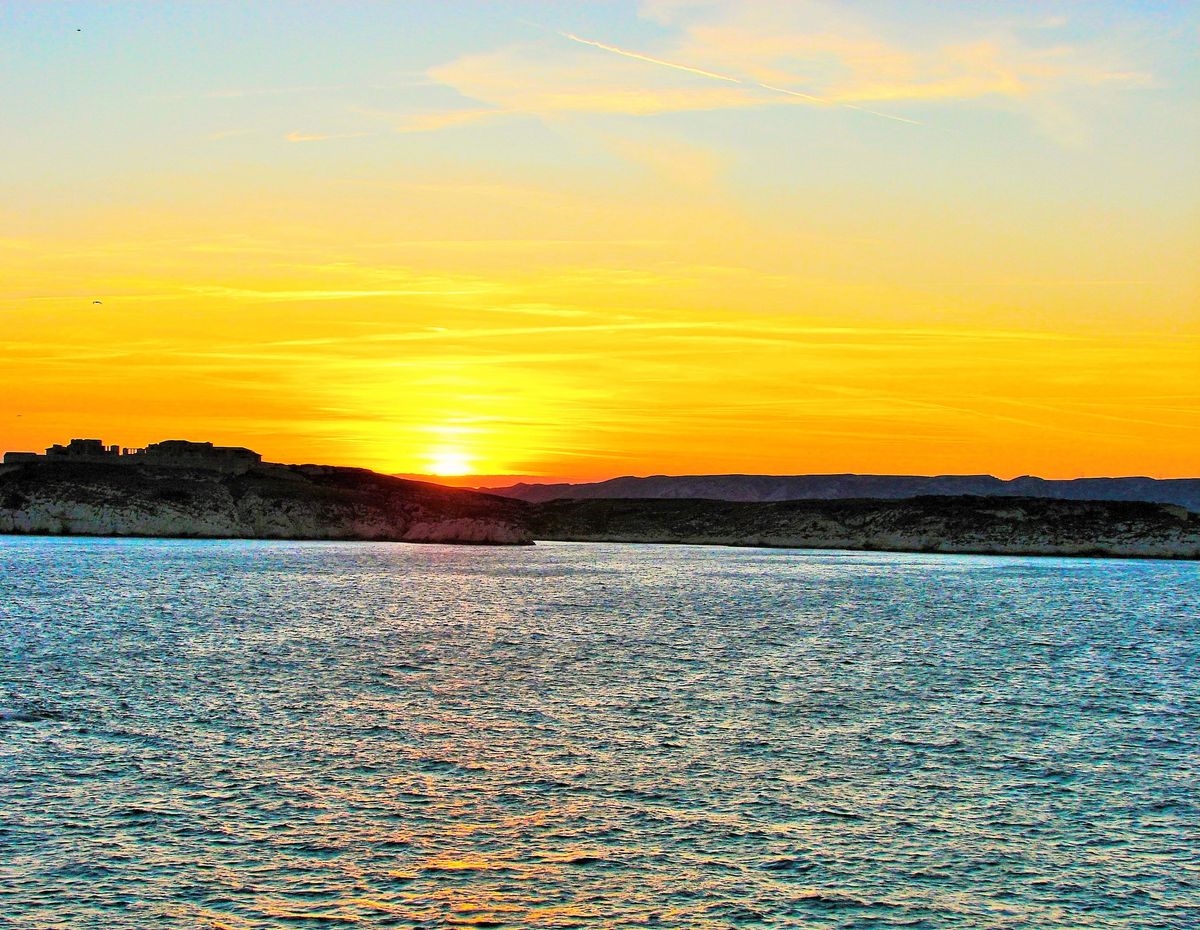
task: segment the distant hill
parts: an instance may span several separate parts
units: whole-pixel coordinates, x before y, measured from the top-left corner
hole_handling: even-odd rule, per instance
[[[532,529],[536,539],[612,542],[681,543],[746,546],[1017,555],[1200,559],[1200,516],[1175,505],[1109,501],[1069,501],[1029,498],[927,496],[901,500],[864,499],[762,503],[707,500],[560,500],[534,505]]]
[[[1143,477],[1093,478],[1050,480],[1029,476],[1004,481],[989,475],[965,475],[923,476],[842,474],[785,476],[755,475],[725,475],[622,477],[595,483],[573,484],[543,484],[521,483],[503,487],[479,488],[485,492],[536,503],[560,499],[703,499],[750,502],[773,502],[794,500],[881,499],[902,499],[923,496],[992,496],[1046,498],[1072,500],[1142,501],[1175,504],[1200,513],[1200,478],[1158,479]]]

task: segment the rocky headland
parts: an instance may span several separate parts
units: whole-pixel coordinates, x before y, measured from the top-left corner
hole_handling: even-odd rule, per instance
[[[360,469],[325,466],[260,464],[238,473],[199,468],[44,460],[0,467],[0,533],[65,535],[224,538],[383,540],[473,544],[530,544],[525,503],[479,493],[391,477]]]

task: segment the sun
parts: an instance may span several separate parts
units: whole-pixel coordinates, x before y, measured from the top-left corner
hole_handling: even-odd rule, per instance
[[[471,461],[462,451],[453,449],[439,449],[431,453],[427,461],[428,468],[430,474],[443,477],[461,476],[471,473]]]

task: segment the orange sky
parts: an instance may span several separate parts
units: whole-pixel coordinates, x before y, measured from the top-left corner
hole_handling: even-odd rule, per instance
[[[298,45],[341,30],[340,58],[256,62],[254,27],[231,8],[210,32],[228,66],[215,81],[202,36],[173,73],[159,56],[190,27],[184,14],[124,22],[125,50],[110,65],[60,48],[59,19],[36,3],[21,8],[6,94],[15,127],[0,209],[0,446],[31,450],[78,435],[131,445],[177,437],[251,446],[273,461],[326,461],[410,473],[444,470],[584,479],[644,473],[823,472],[1196,475],[1200,432],[1200,189],[1193,167],[1198,133],[1195,63],[1180,51],[1196,30],[1173,37],[1137,18],[1042,25],[923,11],[937,29],[917,40],[885,4],[853,19],[831,6],[798,4],[783,24],[779,5],[675,3],[609,7],[603,15],[563,4],[545,30],[511,20],[459,29],[468,5],[403,7],[437,38],[423,44],[396,23],[396,44],[378,47],[365,13],[332,6],[296,28]],[[585,31],[642,59],[560,36]],[[87,28],[103,37],[111,12],[97,5]],[[231,50],[219,44],[225,30],[247,37]],[[819,102],[772,90],[796,87]]]

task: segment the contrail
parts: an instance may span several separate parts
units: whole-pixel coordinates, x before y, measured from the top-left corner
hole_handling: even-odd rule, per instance
[[[560,31],[559,35],[578,43],[594,47],[629,58],[659,65],[719,80],[737,84],[745,83],[738,78],[680,64],[630,51],[596,41],[583,38],[574,34]]]
[[[799,97],[807,100],[825,105],[830,105],[832,101],[816,96],[792,90],[770,85],[760,83],[756,85],[762,88],[787,95]]]
[[[926,125],[919,121],[872,110],[861,106],[833,100],[756,81],[748,81],[732,76],[702,69],[642,54],[597,41],[584,38],[572,33],[559,31],[559,35],[574,42],[593,47],[628,58],[658,65],[729,83],[760,88],[768,91],[796,97],[827,106],[841,107],[865,113],[886,119],[916,125]]]
[[[755,86],[780,93],[805,99],[826,105],[842,107],[866,113],[890,120],[917,125],[925,125],[918,121],[873,110],[853,104],[831,100],[771,85],[756,82]]]

